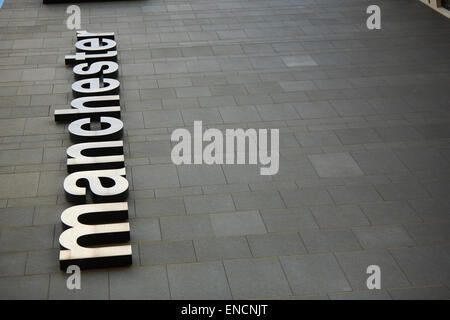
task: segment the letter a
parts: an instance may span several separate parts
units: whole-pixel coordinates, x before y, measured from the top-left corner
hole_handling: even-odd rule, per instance
[[[375,5],[371,5],[367,8],[366,13],[368,14],[372,14],[372,15],[368,17],[366,24],[368,29],[371,30],[377,29],[377,30],[381,29],[381,10],[379,6]]]
[[[81,27],[81,10],[79,6],[75,5],[71,5],[67,8],[66,13],[68,14],[72,14],[67,18],[66,25],[69,30],[80,29]]]
[[[67,280],[66,283],[67,288],[70,290],[76,289],[79,290],[81,289],[81,274],[80,267],[76,265],[70,265],[67,269],[66,273],[70,274],[73,273]]]
[[[366,272],[367,274],[371,274],[367,279],[367,280],[366,284],[368,289],[381,289],[381,270],[379,266],[377,265],[370,265],[369,267],[368,265]]]

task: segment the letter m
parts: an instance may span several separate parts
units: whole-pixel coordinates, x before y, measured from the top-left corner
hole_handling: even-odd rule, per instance
[[[114,266],[125,266],[131,264],[132,249],[130,244],[115,245],[130,241],[130,227],[128,222],[124,222],[128,217],[128,206],[127,202],[118,202],[114,203],[88,204],[73,206],[65,210],[61,215],[61,219],[65,231],[60,235],[59,242],[61,246],[60,255],[60,267],[63,271],[70,265],[78,265],[81,269],[98,268]]]

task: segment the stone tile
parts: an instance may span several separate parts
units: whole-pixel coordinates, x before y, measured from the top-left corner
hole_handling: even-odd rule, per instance
[[[13,227],[28,226],[32,225],[33,216],[34,208],[30,207],[26,207],[22,208],[14,208],[0,209],[0,227]]]
[[[19,275],[24,275],[25,271],[25,266],[27,257],[27,253],[23,252],[18,252],[16,253],[4,253],[0,254],[0,277]]]
[[[3,182],[0,186],[0,194],[2,198],[16,198],[31,197],[36,195],[38,187],[39,177],[39,173],[35,172],[31,173],[0,174],[0,180]]]
[[[421,199],[417,200],[409,200],[408,202],[417,214],[426,222],[440,220],[448,220],[450,217],[450,203],[445,203],[441,201],[433,199]]]
[[[237,209],[242,211],[246,210],[261,209],[269,209],[284,208],[285,206],[278,192],[266,191],[261,192],[237,193],[232,195],[235,204]]]
[[[261,234],[266,233],[266,229],[260,215],[257,211],[251,211],[249,212],[226,213],[214,214],[210,215],[212,227],[214,231],[215,237],[228,236],[233,236],[253,234]]]
[[[179,186],[179,182],[177,173],[175,165],[146,165],[144,166],[136,166],[132,168],[133,178],[133,185],[135,190],[144,189],[162,188],[169,187],[174,187]]]
[[[59,266],[59,249],[49,249],[47,250],[30,251],[27,258],[26,265],[25,274],[35,274],[54,273],[61,272]]]
[[[371,290],[367,291],[350,292],[346,293],[330,293],[329,296],[331,300],[392,300],[388,292],[389,291],[381,290]]]
[[[253,122],[261,120],[257,111],[254,106],[243,106],[241,107],[223,107],[219,110],[222,118],[225,123]]]
[[[299,114],[303,119],[326,118],[336,117],[337,114],[329,102],[325,101],[317,101],[315,102],[305,102],[297,103],[293,104]]]
[[[429,194],[428,193],[423,186],[418,183],[410,182],[408,183],[400,183],[384,184],[376,185],[377,190],[384,199],[389,201],[396,200],[402,200],[424,198],[428,198]]]
[[[317,254],[315,255],[310,255],[283,257],[280,258],[282,265],[294,294],[310,294],[323,292],[344,291],[350,291],[351,288],[337,262],[332,254]]]
[[[333,132],[325,131],[321,131],[317,132],[296,133],[295,136],[299,142],[301,146],[305,147],[318,146],[323,146],[340,145],[341,143]]]
[[[379,226],[375,227],[368,227],[364,228],[352,229],[358,239],[363,248],[367,249],[376,248],[383,248],[400,247],[413,245],[415,244],[414,240],[410,237],[404,228],[399,226]]]
[[[293,209],[285,209],[265,210],[261,210],[261,215],[267,228],[268,232],[281,232],[296,231],[304,229],[314,229],[318,228],[314,218],[311,213],[309,209],[305,208],[297,208]]]
[[[311,206],[332,204],[333,202],[326,189],[322,188],[306,188],[299,191],[280,191],[282,197],[287,207],[307,206]]]
[[[409,169],[413,171],[426,170],[437,170],[449,167],[448,166],[448,163],[437,150],[428,148],[409,148],[405,149],[401,149],[395,150],[395,153],[398,157]]]
[[[373,225],[388,224],[398,224],[416,222],[422,222],[422,219],[416,215],[409,205],[405,202],[393,202],[391,203],[362,204],[361,207],[365,214]]]
[[[306,253],[306,250],[301,240],[296,233],[290,233],[288,234],[276,234],[254,235],[247,236],[247,237],[253,256],[258,257],[283,255],[302,254]]]
[[[224,264],[231,290],[234,299],[265,298],[280,296],[290,296],[291,292],[278,259],[274,258],[267,258],[263,259],[241,260],[224,261]]]
[[[328,187],[328,191],[329,191],[332,197],[337,204],[349,204],[361,202],[373,202],[381,200],[381,198],[373,186],[337,186],[333,187]]]
[[[290,120],[299,119],[299,116],[293,107],[289,104],[270,104],[268,105],[257,105],[257,109],[263,121],[283,120]]]
[[[283,62],[285,63],[287,67],[299,67],[312,66],[316,66],[318,65],[316,61],[309,55],[298,55],[294,56],[287,56],[282,58]]]
[[[265,182],[272,181],[272,176],[262,176],[260,173],[260,165],[241,164],[243,165],[232,164],[234,165],[222,165],[225,176],[228,183],[242,183],[261,182]]]
[[[357,164],[353,159],[348,153],[337,153],[333,154],[328,154],[310,155],[308,156],[311,162],[317,171],[319,176],[327,178],[334,177],[341,177],[358,176],[363,175],[363,173]]]
[[[62,272],[50,274],[49,299],[54,300],[83,300],[88,299],[105,300],[109,298],[108,274],[106,272],[96,271],[81,271],[81,290],[69,290],[66,283],[69,276],[68,274]]]
[[[40,300],[47,299],[49,282],[49,275],[33,275],[35,276],[12,277],[0,278],[0,299],[5,300]]]
[[[448,248],[444,247],[417,247],[413,248],[406,248],[392,249],[390,250],[395,259],[413,285],[415,286],[426,285],[441,285],[449,282],[450,276],[450,257]]]
[[[404,172],[409,171],[396,156],[393,152],[389,151],[376,151],[362,152],[352,152],[351,154],[361,169],[365,174],[380,174],[391,173]]]
[[[188,214],[207,213],[225,212],[230,211],[234,211],[235,207],[232,199],[230,195],[225,195],[220,194],[216,195],[196,196],[185,197],[184,200],[186,208]]]
[[[358,241],[354,235],[351,230],[303,230],[305,231],[300,231],[300,235],[309,253],[340,251],[346,251],[357,250],[361,248]]]
[[[444,243],[450,243],[450,222],[436,222],[438,223],[426,224],[413,224],[404,226],[408,233],[414,240],[417,244],[422,245],[426,245]]]
[[[233,259],[244,258],[248,258],[252,256],[246,238],[242,237],[223,237],[225,238],[204,239],[194,240],[194,245],[197,258],[199,261],[216,260]]]
[[[351,128],[353,129],[336,130],[335,132],[336,134],[344,145],[361,144],[368,143],[372,143],[383,142],[379,136],[374,129],[368,128]]]
[[[219,112],[215,109],[210,109],[198,108],[196,109],[182,110],[182,116],[184,120],[185,125],[186,125],[190,126],[194,124],[194,121],[203,121],[203,124],[218,124],[223,123],[223,121],[221,117]]]
[[[314,218],[318,225],[322,228],[337,228],[348,227],[365,226],[370,225],[369,221],[362,211],[359,206],[353,205],[346,205],[342,206],[323,206],[311,208]]]
[[[156,266],[150,267],[131,268],[114,270],[109,272],[110,299],[117,300],[127,300],[131,299],[136,300],[147,299],[156,300],[166,300],[170,298],[170,292],[167,277],[166,268],[162,266]]]
[[[213,185],[226,183],[224,174],[222,170],[220,165],[205,165],[207,164],[199,165],[183,165],[185,164],[177,166],[177,168],[181,186],[189,186],[198,185],[213,184]]]
[[[354,99],[356,100],[335,100],[331,102],[333,106],[337,112],[340,116],[351,116],[372,115],[376,113],[370,104],[363,100]]]
[[[130,229],[133,231],[130,233],[132,242],[140,241],[161,240],[161,234],[160,229],[159,220],[155,218],[140,218],[136,219],[130,219]]]
[[[391,295],[394,300],[446,300],[450,299],[450,290],[446,287],[425,287],[423,288],[409,288],[405,289],[389,290],[389,294]]]
[[[140,249],[140,259],[142,265],[159,265],[173,263],[180,263],[195,262],[196,258],[192,241],[153,241],[149,242],[141,243],[139,247]]]
[[[405,127],[386,127],[376,128],[377,132],[382,139],[387,142],[402,141],[413,141],[422,140],[423,136],[416,130],[412,127],[408,127],[404,126]]]
[[[369,275],[367,272],[367,268],[372,265],[376,265],[380,267],[381,273],[381,289],[404,287],[410,285],[409,282],[393,257],[386,251],[375,250],[373,251],[363,251],[340,253],[336,253],[337,259],[351,285],[354,290],[367,290],[367,279]]]
[[[38,226],[7,229],[2,230],[0,237],[0,252],[6,252],[17,251],[52,248],[53,236],[53,224],[48,226]]]
[[[175,110],[155,110],[143,112],[144,118],[144,123],[146,128],[176,127],[182,126],[183,122],[180,111]]]
[[[194,215],[192,216],[164,217],[160,218],[160,222],[161,228],[162,239],[166,240],[167,239],[173,240],[178,239],[191,239],[214,236],[213,228],[209,216],[205,215],[200,216],[198,215]]]
[[[185,209],[183,199],[179,198],[164,198],[160,199],[135,199],[136,217],[155,217],[162,216],[181,215],[185,215]]]
[[[170,286],[171,297],[176,300],[185,299],[201,299],[216,300],[231,299],[231,295],[224,268],[221,262],[207,262],[205,263],[169,265],[167,267],[168,275]]]
[[[26,119],[0,119],[0,136],[7,136],[22,135],[24,131]]]

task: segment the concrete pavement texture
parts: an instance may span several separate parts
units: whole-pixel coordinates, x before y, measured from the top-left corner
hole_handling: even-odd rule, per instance
[[[0,299],[416,299],[450,299],[450,21],[417,1],[403,0],[258,0],[121,1],[80,3],[82,30],[115,32],[119,51],[122,113],[125,126],[124,147],[130,191],[129,199],[133,264],[130,268],[102,269],[82,272],[82,290],[66,289],[67,275],[58,268],[58,238],[61,231],[60,213],[72,204],[65,201],[62,185],[66,172],[66,148],[71,144],[66,126],[54,122],[53,110],[67,108],[71,100],[72,70],[64,65],[64,56],[74,52],[75,31],[66,29],[66,4],[42,4],[42,0],[6,0],[0,11]],[[207,128],[280,128],[280,171],[274,176],[262,176],[254,165],[174,165],[171,160],[171,132],[177,128],[192,128],[194,120],[201,120]],[[381,9],[381,30],[368,30],[366,7],[376,3]],[[368,290],[366,268],[377,264],[381,270],[381,290]]]

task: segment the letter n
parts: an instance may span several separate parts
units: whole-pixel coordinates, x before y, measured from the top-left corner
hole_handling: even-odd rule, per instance
[[[126,242],[130,240],[130,227],[128,222],[124,222],[128,217],[128,206],[126,202],[119,202],[115,203],[89,204],[74,206],[67,209],[62,213],[61,218],[65,231],[59,236],[59,242],[62,248],[60,251],[60,268],[64,270],[71,265],[78,265],[81,269],[98,268],[114,266],[123,266],[130,265],[132,260],[132,250],[130,244],[122,245],[116,245],[114,244]]]

